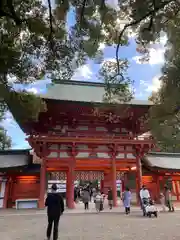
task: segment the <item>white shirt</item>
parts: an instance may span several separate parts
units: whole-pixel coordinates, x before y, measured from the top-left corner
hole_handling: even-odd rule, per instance
[[[102,195],[97,194],[95,199],[98,203],[99,202],[103,200]]]
[[[146,198],[150,198],[150,195],[148,189],[141,189],[140,192],[140,197],[141,199]]]

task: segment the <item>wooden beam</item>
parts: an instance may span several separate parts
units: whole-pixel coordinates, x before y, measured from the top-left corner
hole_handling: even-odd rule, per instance
[[[150,138],[145,138],[140,140],[136,139],[132,139],[131,137],[127,137],[127,135],[124,139],[123,136],[118,136],[117,138],[113,137],[106,137],[104,136],[100,137],[94,136],[96,137],[66,137],[60,136],[62,137],[56,136],[58,137],[49,135],[45,136],[37,136],[29,137],[29,140],[34,142],[41,141],[51,143],[77,143],[88,144],[88,143],[100,145],[98,144],[107,144],[134,145],[138,144],[142,145],[147,144],[154,144],[154,140],[153,140]]]
[[[81,163],[85,162],[87,165],[87,163],[91,163],[92,162],[93,164],[97,162],[101,163],[101,161],[105,161],[105,162],[109,163],[111,162],[111,158],[103,159],[105,158],[92,158],[94,159],[86,158],[76,158],[76,162],[83,162]],[[72,157],[66,158],[60,158],[60,159],[56,157],[57,158],[46,158],[46,161],[57,162],[66,163],[70,163],[68,162],[73,161]],[[136,164],[136,159],[132,159],[128,158],[128,159],[123,158],[121,159],[116,159],[116,164],[123,163],[132,163]]]
[[[48,149],[53,153],[62,153],[67,152],[67,149]],[[124,154],[135,154],[135,150],[134,152],[133,149],[131,150],[119,150],[119,153]],[[104,153],[109,154],[112,152],[107,150],[101,150],[95,149],[94,148],[93,153]],[[80,153],[91,153],[91,148],[89,145],[90,148],[88,149],[83,150],[85,149],[79,149],[77,150],[79,154]],[[60,146],[60,144],[57,145]]]

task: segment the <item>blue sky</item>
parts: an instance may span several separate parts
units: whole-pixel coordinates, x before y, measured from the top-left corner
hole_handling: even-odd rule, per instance
[[[130,39],[129,46],[120,48],[120,58],[128,58],[130,65],[128,72],[129,77],[134,80],[135,96],[136,99],[147,99],[151,92],[156,90],[160,87],[160,83],[158,79],[161,73],[161,68],[163,64],[164,60],[164,45],[166,40],[164,36],[161,38],[159,43],[155,44],[150,47],[150,58],[148,63],[141,64],[139,60],[140,56],[136,49],[137,46],[134,39],[132,34]],[[8,112],[4,121],[3,124],[7,131],[8,135],[12,138],[13,148],[16,149],[28,148],[29,146],[25,140],[26,136],[25,135],[14,120],[10,112]],[[99,69],[99,65],[92,62],[94,61],[86,62],[88,63],[77,70],[73,77],[73,80],[92,81],[97,81],[97,74]],[[46,85],[50,83],[50,80],[41,80],[30,85],[26,86],[26,89],[37,94],[40,93],[46,93],[47,89]],[[107,47],[103,44],[101,44],[104,54],[104,60],[109,60],[114,59],[115,55],[115,47]],[[74,18],[73,11],[68,16],[68,25],[73,24]]]

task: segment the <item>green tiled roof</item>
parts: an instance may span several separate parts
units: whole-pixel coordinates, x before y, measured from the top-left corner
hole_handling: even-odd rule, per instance
[[[91,103],[91,102],[96,103],[103,103],[105,91],[105,86],[103,83],[91,82],[68,81],[67,81],[62,81],[57,84],[56,83],[51,85],[48,89],[47,93],[41,95],[39,96],[45,99],[57,100],[72,101]],[[132,100],[126,104],[139,105],[144,105],[149,106],[154,104],[150,101]]]

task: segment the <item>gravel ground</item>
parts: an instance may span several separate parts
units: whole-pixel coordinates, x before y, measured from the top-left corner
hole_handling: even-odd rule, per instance
[[[174,213],[163,213],[159,214],[158,218],[151,218],[151,219],[142,217],[142,213],[139,211],[135,211],[131,213],[131,215],[127,216],[122,213],[115,212],[109,213],[99,213],[101,214],[91,213],[67,214],[63,216],[60,221],[59,234],[59,239],[64,240],[90,240],[94,239],[105,240],[121,240],[119,239],[128,240],[132,239],[137,240],[173,240],[180,239],[180,212],[178,211]],[[26,215],[16,214],[0,215],[0,239],[5,240],[38,240],[45,239],[46,223],[47,225],[46,214],[28,214],[28,211]]]

